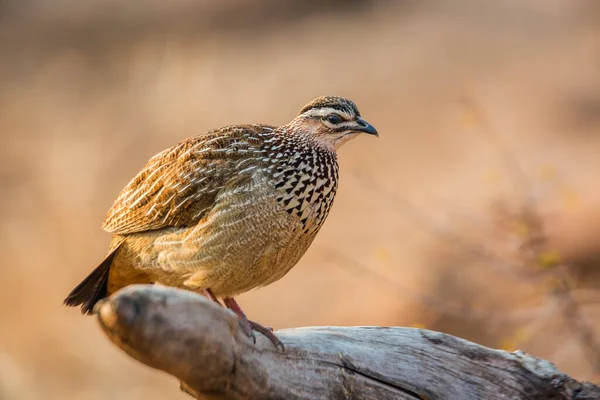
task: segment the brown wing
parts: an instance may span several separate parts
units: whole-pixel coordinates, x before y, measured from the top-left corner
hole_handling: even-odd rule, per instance
[[[274,127],[263,125],[241,125],[223,128],[197,137],[187,139],[151,158],[143,169],[121,192],[104,220],[103,229],[111,233],[125,234],[169,227],[182,227],[195,225],[211,208],[217,195],[222,188],[249,177],[251,169],[247,168],[260,160],[260,144],[265,136],[273,133]]]

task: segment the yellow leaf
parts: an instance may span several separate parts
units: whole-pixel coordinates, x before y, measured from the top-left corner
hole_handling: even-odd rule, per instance
[[[551,251],[544,252],[540,254],[539,259],[540,265],[544,268],[553,268],[557,266],[560,262],[560,257],[558,253],[558,252],[550,250]]]

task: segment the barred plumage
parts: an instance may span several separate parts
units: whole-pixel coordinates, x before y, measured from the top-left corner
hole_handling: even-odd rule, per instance
[[[64,300],[69,305],[81,305],[84,312],[90,312],[100,293],[104,296],[132,283],[156,282],[202,292],[212,298],[223,297],[226,305],[241,315],[247,329],[256,328],[277,342],[272,333],[246,319],[232,297],[256,287],[266,285],[280,278],[292,268],[308,248],[327,217],[336,193],[338,178],[337,147],[362,132],[377,135],[375,129],[361,118],[355,104],[349,100],[332,96],[318,98],[304,107],[298,116],[288,124],[277,128],[261,124],[229,126],[187,139],[151,158],[146,165],[119,195],[106,217],[102,228],[114,234],[110,249],[110,262],[105,261]]]

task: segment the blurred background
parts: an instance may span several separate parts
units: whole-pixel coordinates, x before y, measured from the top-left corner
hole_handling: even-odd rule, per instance
[[[0,177],[2,210],[0,252],[0,399],[186,399],[175,379],[130,359],[107,340],[95,321],[61,305],[64,296],[104,258],[110,236],[99,228],[116,195],[152,155],[186,137],[229,124],[259,122],[284,125],[312,98],[330,93],[351,98],[380,133],[380,138],[360,137],[340,150],[341,180],[336,203],[326,224],[303,260],[283,280],[238,299],[252,319],[276,328],[317,325],[397,325],[423,327],[456,335],[494,348],[520,349],[549,360],[578,379],[600,383],[600,29],[600,3],[594,0],[389,0],[254,0],[148,0],[141,2],[118,0],[1,0],[0,5]]]

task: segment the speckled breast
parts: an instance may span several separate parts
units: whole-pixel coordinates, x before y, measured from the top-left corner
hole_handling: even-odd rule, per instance
[[[309,145],[297,146],[292,149],[288,147],[286,152],[285,142],[281,147],[275,149],[281,155],[272,176],[272,182],[278,192],[277,201],[285,210],[288,214],[296,218],[299,222],[303,233],[310,235],[316,234],[323,224],[332,206],[337,189],[338,175],[338,167],[336,155],[328,149]]]

